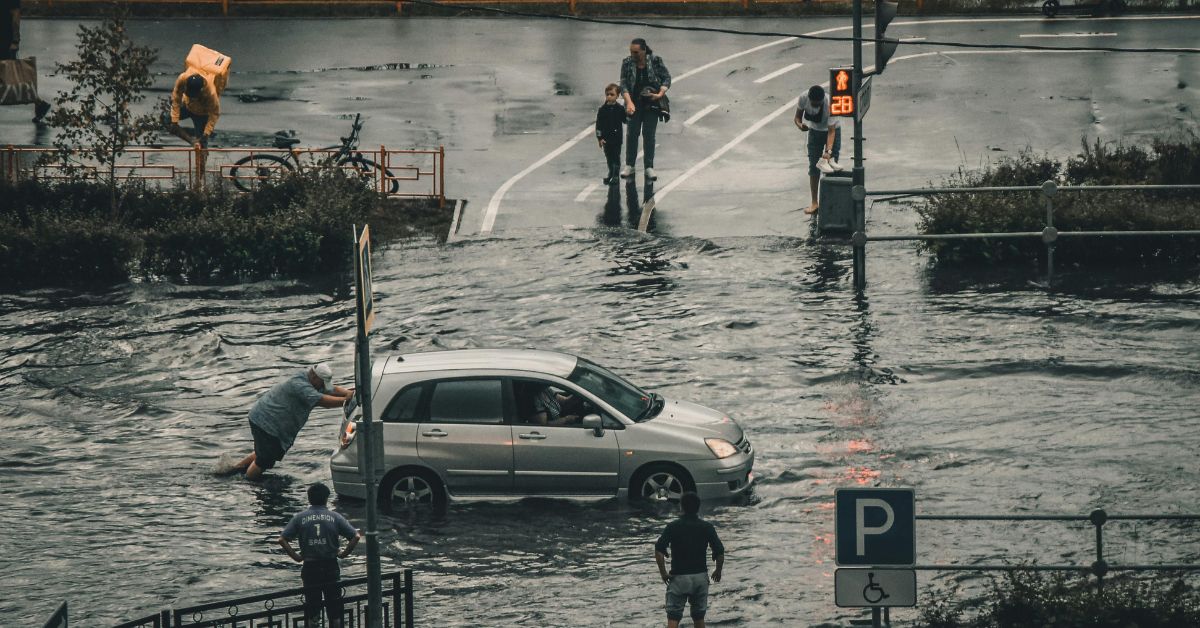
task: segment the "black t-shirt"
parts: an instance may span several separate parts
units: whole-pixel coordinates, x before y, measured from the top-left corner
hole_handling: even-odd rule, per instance
[[[636,69],[636,79],[634,88],[634,92],[639,104],[645,104],[648,100],[641,95],[647,87],[651,87],[649,83],[649,74],[648,67]]]
[[[666,554],[670,548],[671,567],[670,574],[675,575],[706,573],[707,549],[711,546],[714,559],[725,554],[725,549],[712,525],[695,515],[685,515],[668,524],[655,545],[655,551]]]

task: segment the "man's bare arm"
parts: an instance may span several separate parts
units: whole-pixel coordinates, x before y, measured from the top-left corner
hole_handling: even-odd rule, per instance
[[[278,540],[279,544],[292,559],[296,562],[302,562],[303,560],[301,556],[297,553],[286,538],[281,535]]]

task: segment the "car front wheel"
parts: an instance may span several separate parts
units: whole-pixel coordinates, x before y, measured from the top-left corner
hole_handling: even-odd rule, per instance
[[[684,492],[695,492],[695,484],[689,474],[677,467],[666,465],[654,465],[639,473],[631,485],[630,498],[635,501],[660,502],[678,502]]]

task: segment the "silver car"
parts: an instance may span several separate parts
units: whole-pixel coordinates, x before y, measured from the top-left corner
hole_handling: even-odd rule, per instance
[[[709,500],[741,494],[751,486],[754,452],[741,427],[727,415],[699,405],[646,392],[591,361],[567,354],[532,350],[455,350],[392,356],[375,361],[371,376],[374,419],[382,422],[382,467],[378,493],[383,506],[394,510],[423,504],[442,505],[450,498],[546,496],[577,497],[615,496],[638,500],[673,500],[690,490]],[[356,410],[343,422],[339,445],[329,461],[334,488],[340,496],[364,499],[366,494],[361,460],[360,413]]]

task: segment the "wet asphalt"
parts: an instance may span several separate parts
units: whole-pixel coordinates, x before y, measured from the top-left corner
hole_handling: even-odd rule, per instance
[[[136,21],[131,28],[136,40],[160,49],[155,96],[165,95],[191,42],[200,42],[232,56],[234,73],[225,96],[216,146],[266,145],[275,130],[292,130],[311,146],[336,144],[357,111],[367,116],[363,148],[446,148],[446,194],[466,201],[458,236],[469,237],[512,230],[586,226],[618,219],[629,225],[646,197],[656,195],[656,232],[677,236],[807,234],[809,221],[796,210],[808,203],[802,135],[792,124],[790,102],[810,84],[827,81],[828,68],[851,63],[851,44],[676,31],[551,20],[418,18],[408,19],[272,20],[268,19]],[[867,187],[922,186],[962,167],[975,168],[1026,149],[1063,158],[1077,150],[1082,139],[1133,142],[1151,135],[1197,128],[1200,103],[1200,54],[1171,54],[962,50],[911,43],[901,46],[884,74],[874,78],[874,95],[864,128]],[[640,170],[634,183],[611,191],[602,186],[603,156],[589,133],[605,84],[615,81],[630,38],[643,36],[671,68],[673,118],[658,129],[657,183],[648,186]],[[1061,46],[1196,47],[1197,15],[1162,15],[1113,19],[1014,17],[896,19],[887,33],[898,38]],[[657,23],[848,37],[849,18],[729,19],[652,20]],[[23,54],[37,55],[44,70],[73,56],[75,21],[26,20]],[[28,123],[29,107],[0,108],[0,143],[47,144],[48,133]],[[911,215],[870,215],[873,225],[912,228]],[[43,76],[42,93],[67,87],[61,77]],[[851,133],[846,128],[842,162],[851,162]]]

